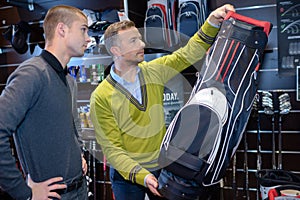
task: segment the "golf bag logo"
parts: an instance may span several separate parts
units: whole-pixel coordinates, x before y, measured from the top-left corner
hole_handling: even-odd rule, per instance
[[[224,21],[213,45],[208,52],[197,82],[194,87],[189,100],[176,115],[168,128],[162,143],[159,159],[159,163],[162,168],[162,172],[159,178],[159,190],[167,198],[176,200],[183,199],[197,199],[205,187],[218,183],[225,174],[226,169],[239,144],[248,121],[256,92],[256,76],[267,41],[271,26],[269,22],[258,21],[247,17],[242,16],[233,12],[229,12]]]

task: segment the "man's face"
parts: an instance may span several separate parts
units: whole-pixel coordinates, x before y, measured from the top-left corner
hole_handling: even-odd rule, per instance
[[[84,52],[87,47],[87,45],[90,41],[90,39],[88,33],[88,29],[87,20],[82,16],[80,16],[79,19],[73,22],[71,27],[67,29],[67,34],[68,34],[66,38],[67,38],[67,50],[69,53],[71,57],[79,57],[84,55]]]
[[[144,50],[145,44],[142,40],[142,37],[137,28],[133,27],[130,28],[125,30],[123,30],[119,31],[118,35],[118,39],[117,46],[118,46],[121,57],[124,61],[136,65],[141,62],[144,61]]]

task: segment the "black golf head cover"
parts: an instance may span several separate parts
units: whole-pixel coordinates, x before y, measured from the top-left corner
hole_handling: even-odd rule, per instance
[[[28,36],[29,31],[30,33],[30,28],[28,24],[29,23],[23,22],[25,21],[20,21],[18,24],[14,25],[14,34],[13,34],[11,42],[12,46],[15,50],[17,52],[20,54],[23,54],[27,52],[28,48],[27,40]]]
[[[31,25],[31,30],[29,38],[30,50],[30,52],[32,55],[34,51],[36,46],[38,45],[41,49],[44,49],[45,45],[45,41],[43,28],[41,27],[32,27]]]

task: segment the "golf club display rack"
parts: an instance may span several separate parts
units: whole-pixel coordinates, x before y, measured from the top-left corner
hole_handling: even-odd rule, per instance
[[[257,99],[254,105],[251,116],[247,125],[246,131],[238,149],[232,160],[231,166],[228,169],[228,173],[221,184],[223,188],[222,194],[224,199],[260,199],[259,186],[256,176],[256,171],[264,169],[283,169],[300,175],[300,168],[296,165],[297,161],[300,157],[299,138],[299,132],[300,124],[299,124],[293,120],[300,117],[299,102],[295,102],[295,91],[290,91],[279,90],[277,91],[258,91],[257,95]]]

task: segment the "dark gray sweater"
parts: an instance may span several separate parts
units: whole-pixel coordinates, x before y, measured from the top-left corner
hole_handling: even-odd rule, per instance
[[[44,58],[39,56],[30,59],[21,64],[11,75],[7,81],[7,85],[0,97],[0,186],[14,198],[23,200],[30,196],[31,190],[27,185],[20,172],[16,167],[15,161],[10,149],[9,137],[13,135],[23,170],[26,174],[30,174],[31,178],[36,182],[41,182],[53,177],[61,176],[66,180],[74,177],[81,172],[81,151],[75,133],[72,115],[72,103],[70,91],[68,85],[59,77],[57,72],[46,62]],[[58,61],[53,62],[57,65]]]

